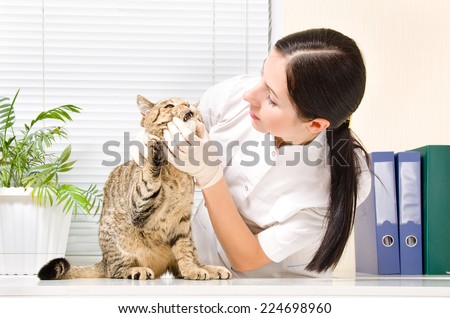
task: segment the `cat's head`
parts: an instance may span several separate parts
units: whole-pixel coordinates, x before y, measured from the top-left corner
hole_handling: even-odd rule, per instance
[[[186,125],[190,130],[195,131],[196,121],[202,121],[200,113],[194,105],[189,104],[189,102],[180,98],[172,98],[155,103],[151,102],[142,96],[138,95],[137,98],[137,104],[142,114],[141,126],[145,128],[146,132],[161,138],[163,138],[163,130],[167,129],[167,123],[171,121],[174,117],[178,117],[186,123]]]

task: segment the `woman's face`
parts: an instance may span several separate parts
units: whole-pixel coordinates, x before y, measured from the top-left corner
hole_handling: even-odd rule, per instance
[[[304,144],[314,139],[316,134],[311,134],[307,128],[309,121],[304,121],[300,120],[290,99],[287,87],[286,71],[287,59],[275,50],[272,50],[264,64],[262,77],[255,87],[245,93],[243,97],[250,105],[250,115],[252,119],[252,124],[255,129],[264,133],[269,133],[276,137],[281,138],[284,142],[296,144]]]

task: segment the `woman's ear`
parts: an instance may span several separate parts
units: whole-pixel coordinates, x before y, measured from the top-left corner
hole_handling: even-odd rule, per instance
[[[317,134],[325,130],[330,126],[330,122],[327,120],[323,118],[316,118],[309,122],[307,126],[308,131],[312,134]]]

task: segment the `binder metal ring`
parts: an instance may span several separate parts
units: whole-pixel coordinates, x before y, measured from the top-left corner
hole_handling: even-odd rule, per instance
[[[405,242],[406,246],[411,247],[415,247],[417,244],[417,239],[414,235],[410,235],[405,238]]]
[[[385,235],[384,237],[383,235],[382,242],[383,246],[388,247],[389,247],[393,246],[394,242],[394,239],[392,235]]]

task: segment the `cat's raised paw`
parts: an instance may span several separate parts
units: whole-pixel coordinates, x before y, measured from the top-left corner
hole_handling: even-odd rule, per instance
[[[155,277],[154,273],[150,268],[146,267],[131,267],[127,272],[124,278],[135,280],[147,280],[154,279]]]
[[[150,159],[152,164],[157,167],[160,167],[166,164],[166,160],[164,154],[164,149],[162,141],[158,139],[154,138],[149,140],[149,144],[150,150],[149,155],[150,155],[149,159]]]

